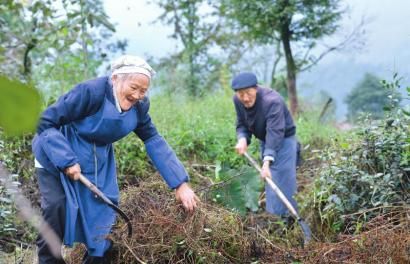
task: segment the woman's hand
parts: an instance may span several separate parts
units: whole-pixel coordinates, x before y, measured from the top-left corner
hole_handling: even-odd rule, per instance
[[[72,166],[65,168],[64,172],[70,179],[75,180],[79,180],[81,173],[81,169],[79,164],[77,163]]]
[[[194,210],[197,206],[197,202],[201,201],[199,199],[194,192],[189,186],[188,184],[184,182],[176,189],[176,197],[177,201],[180,201],[184,207],[188,212],[193,212]]]
[[[240,138],[237,143],[235,147],[236,152],[241,155],[243,155],[247,150],[247,142],[246,138]]]

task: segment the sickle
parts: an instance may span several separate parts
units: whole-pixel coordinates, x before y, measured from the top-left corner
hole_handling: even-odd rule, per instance
[[[83,175],[81,173],[80,176],[79,180],[93,193],[114,210],[124,219],[127,224],[128,230],[128,237],[130,238],[132,235],[132,225],[130,220],[128,216],[117,206],[107,197],[92,183]]]

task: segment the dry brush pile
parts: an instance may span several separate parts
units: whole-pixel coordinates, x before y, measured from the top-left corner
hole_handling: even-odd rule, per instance
[[[340,235],[336,241],[328,242],[313,242],[303,248],[285,243],[274,233],[248,219],[242,219],[236,214],[218,206],[207,203],[201,203],[200,208],[194,214],[188,214],[183,211],[182,207],[175,202],[174,196],[160,180],[149,180],[136,187],[132,187],[122,192],[121,208],[129,215],[132,220],[134,233],[132,238],[127,238],[126,225],[121,222],[115,230],[111,238],[115,244],[115,249],[111,263],[121,264],[126,263],[247,263],[254,261],[258,263],[399,263],[410,263],[410,208],[404,207],[394,213],[380,216],[371,220],[363,227],[361,232],[355,235]],[[69,263],[79,263],[84,249],[80,247],[71,254]]]
[[[121,207],[132,220],[133,230],[133,235],[131,239],[126,239],[126,225],[117,228],[112,236],[117,250],[114,257],[113,263],[139,263],[139,259],[148,263],[196,263],[200,262],[227,263],[237,263],[247,258],[249,245],[249,241],[244,233],[244,228],[241,221],[237,215],[222,208],[203,203],[201,203],[200,208],[192,214],[185,213],[181,206],[175,202],[174,194],[169,191],[162,181],[145,181],[140,186],[128,188],[122,192]],[[77,263],[78,258],[74,257],[73,263]]]

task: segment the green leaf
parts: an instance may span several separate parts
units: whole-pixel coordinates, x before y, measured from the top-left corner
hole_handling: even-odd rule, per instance
[[[261,184],[261,181],[259,176],[255,169],[249,167],[244,170],[244,171],[240,178],[241,182],[242,190],[245,201],[245,206],[251,210],[251,211],[255,212],[258,210],[259,206],[258,204]]]
[[[350,146],[350,144],[346,142],[341,142],[340,145],[341,148],[344,149],[348,149]]]
[[[10,80],[4,76],[0,76],[0,103],[1,107],[0,116],[0,127],[2,127],[7,135],[12,136],[18,135],[27,132],[33,131],[36,125],[40,111],[41,103],[41,99],[37,90],[30,86],[14,80]]]
[[[227,207],[231,209],[232,209],[238,213],[243,216],[246,214],[246,208],[245,204],[246,202],[242,194],[242,190],[240,182],[236,180],[232,180],[228,185],[224,186],[218,191],[219,197],[218,202],[222,203],[223,204]]]
[[[262,183],[258,174],[254,169],[248,166],[244,166],[238,170],[227,168],[229,167],[222,167],[219,172],[219,176],[222,181],[226,180],[228,182],[220,187],[214,194],[217,202],[224,204],[225,206],[234,210],[242,216],[246,214],[247,210],[256,211],[258,210],[258,202],[261,185]]]

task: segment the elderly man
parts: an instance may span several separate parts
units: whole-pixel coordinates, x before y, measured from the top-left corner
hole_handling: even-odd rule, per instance
[[[236,129],[238,141],[235,148],[237,153],[241,155],[245,153],[253,135],[260,140],[260,147],[263,164],[261,174],[262,178],[268,177],[272,179],[296,209],[296,203],[292,196],[296,193],[296,149],[297,145],[295,137],[296,129],[293,120],[287,107],[283,99],[276,91],[258,86],[255,74],[248,72],[243,72],[234,77],[232,81],[232,88],[235,92],[233,99],[237,116],[237,122]],[[266,209],[269,213],[284,217],[288,220],[288,211],[286,207],[276,195],[270,187],[265,185],[266,197]]]
[[[100,189],[108,197],[116,204],[119,199],[119,190],[117,184],[115,162],[112,143],[133,132],[144,142],[148,155],[170,188],[175,189],[177,198],[189,212],[197,206],[198,199],[188,184],[188,174],[174,152],[157,131],[148,112],[150,104],[146,96],[154,71],[143,59],[133,56],[122,56],[113,62],[111,66],[112,72],[111,77],[102,77],[81,83],[59,98],[57,102],[47,108],[41,116],[33,143],[33,150],[36,160],[36,172],[42,198],[41,203],[44,218],[66,245],[72,246],[74,242],[82,242],[88,247],[83,263],[104,263],[104,254],[111,246],[111,242],[106,239],[116,218],[114,211],[96,198],[84,185],[77,181],[81,173]],[[53,257],[43,237],[37,239],[39,263],[64,263],[63,259]]]

